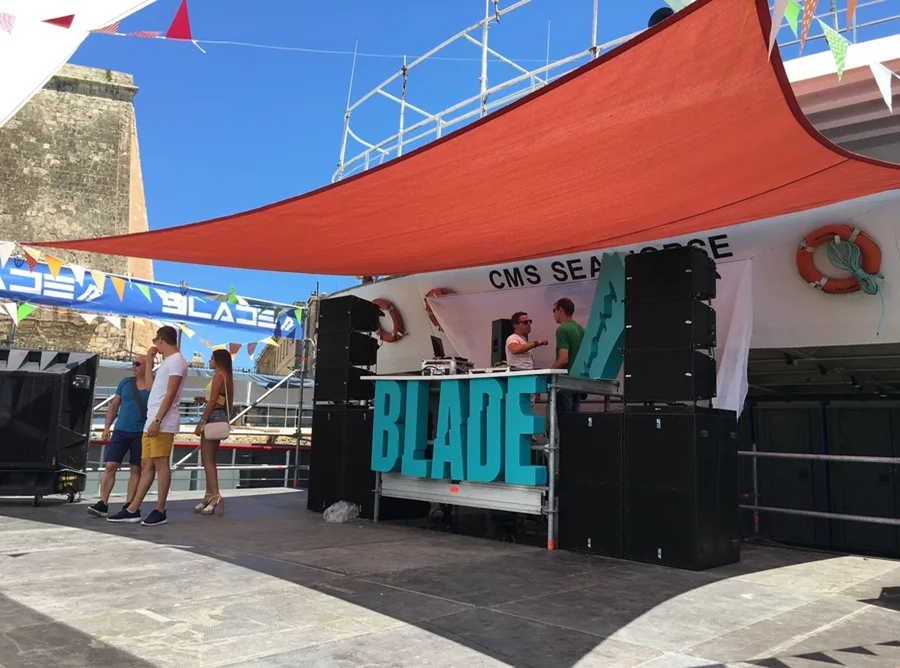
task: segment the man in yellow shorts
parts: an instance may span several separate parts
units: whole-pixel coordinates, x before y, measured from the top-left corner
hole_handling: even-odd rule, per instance
[[[118,513],[107,517],[108,521],[118,523],[140,523],[145,526],[157,526],[167,523],[166,502],[171,483],[170,457],[175,437],[180,427],[180,416],[179,409],[188,367],[187,363],[177,346],[178,337],[175,328],[165,325],[158,330],[152,346],[147,353],[147,361],[144,381],[151,391],[147,403],[147,418],[142,439],[142,465],[141,477],[135,496],[131,503]],[[140,505],[152,485],[157,472],[159,474],[158,497],[156,507],[142,522]],[[157,352],[163,355],[163,361],[154,374],[152,368]]]

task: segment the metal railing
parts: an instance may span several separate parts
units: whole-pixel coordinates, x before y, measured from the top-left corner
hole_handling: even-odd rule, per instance
[[[739,456],[752,458],[752,491],[749,496],[753,499],[753,504],[742,504],[738,507],[744,510],[753,512],[753,536],[759,536],[759,512],[856,522],[895,526],[900,526],[900,518],[857,515],[757,505],[760,499],[757,463],[758,458],[764,458],[869,464],[900,466],[900,457],[890,457],[814,454],[798,453],[764,452],[756,450],[755,445],[752,451],[738,451]]]

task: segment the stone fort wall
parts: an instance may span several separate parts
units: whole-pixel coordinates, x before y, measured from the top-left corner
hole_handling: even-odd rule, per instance
[[[148,227],[133,99],[138,90],[130,74],[66,64],[0,131],[0,240],[41,241],[101,236],[146,231]],[[120,331],[106,321],[88,324],[74,311],[40,308],[15,329],[15,347],[91,351],[109,358],[122,358],[134,350],[144,350],[152,338],[152,326],[127,324]],[[50,252],[58,257],[92,269],[147,279],[153,279],[152,261],[65,251]],[[0,317],[0,340],[5,338],[12,321]]]

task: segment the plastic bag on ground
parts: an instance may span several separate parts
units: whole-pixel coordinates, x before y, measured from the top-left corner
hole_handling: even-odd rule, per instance
[[[358,506],[350,502],[344,501],[340,501],[333,504],[326,509],[323,514],[324,521],[328,523],[343,523],[357,519],[359,515],[360,510]]]

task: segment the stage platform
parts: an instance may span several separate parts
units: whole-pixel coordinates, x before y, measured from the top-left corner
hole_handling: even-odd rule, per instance
[[[411,528],[365,522],[329,526],[307,510],[304,492],[277,490],[229,491],[225,516],[205,517],[191,513],[197,494],[176,493],[170,503],[169,524],[162,527],[118,526],[86,516],[87,501],[69,506],[47,498],[41,508],[32,508],[29,499],[0,499],[0,666],[6,668],[107,666],[111,668],[246,666],[255,668],[383,666],[480,667],[641,667],[735,666],[800,667],[900,665],[900,562],[744,545],[742,564],[696,573]]]

